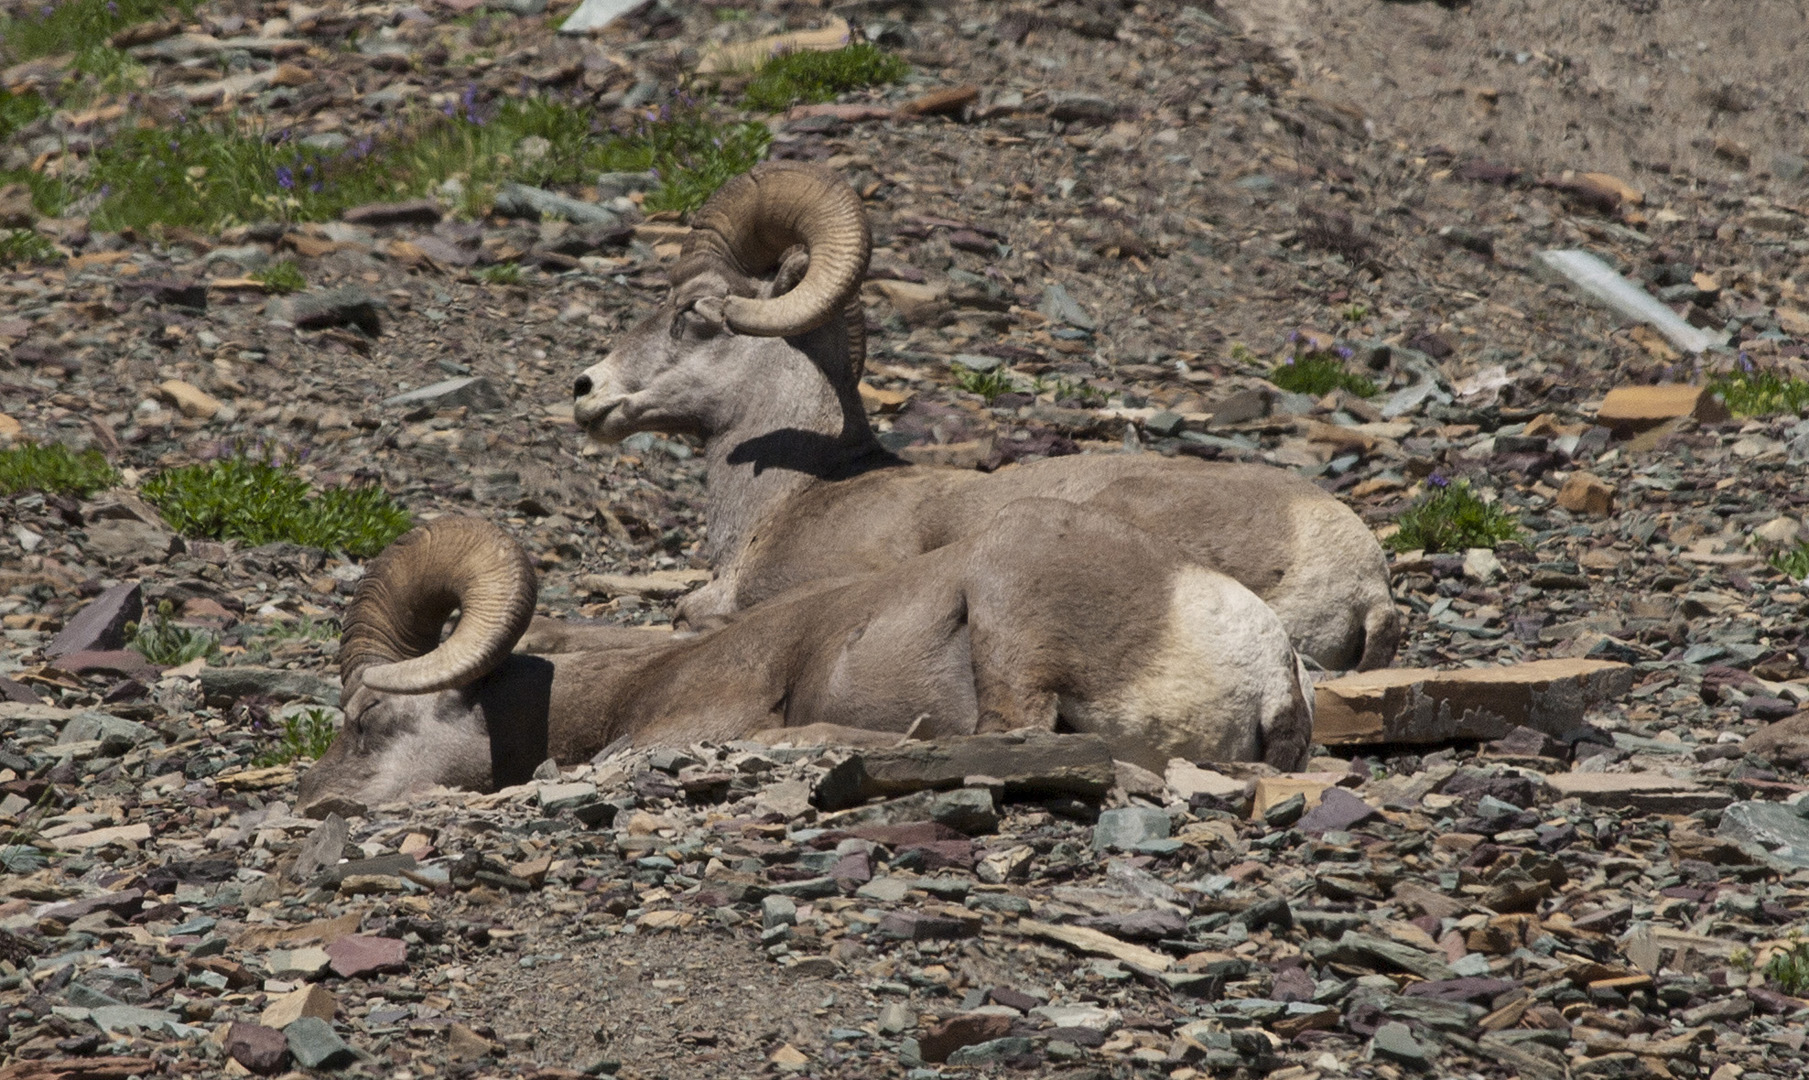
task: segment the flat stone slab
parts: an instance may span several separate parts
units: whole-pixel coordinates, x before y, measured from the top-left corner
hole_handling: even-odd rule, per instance
[[[1002,781],[1006,795],[1061,795],[1097,799],[1109,791],[1117,778],[1112,757],[1103,739],[1093,735],[1012,732],[926,741],[888,750],[868,750],[852,756],[825,775],[815,789],[813,800],[823,810],[834,811],[856,806],[874,797],[893,797],[923,790],[960,787],[969,776],[984,776]]]
[[[1633,671],[1629,665],[1609,661],[1563,659],[1448,671],[1424,669],[1388,669],[1359,673],[1317,684],[1314,740],[1326,746],[1396,743],[1437,743],[1453,740],[1498,739],[1517,725],[1559,736],[1577,727],[1590,705],[1622,696],[1631,690]]]
[[[1573,772],[1545,776],[1545,783],[1559,798],[1576,797],[1596,805],[1609,805],[1630,794],[1644,794],[1693,792],[1703,789],[1696,781],[1671,777],[1660,773],[1639,772],[1627,773],[1605,773]]]

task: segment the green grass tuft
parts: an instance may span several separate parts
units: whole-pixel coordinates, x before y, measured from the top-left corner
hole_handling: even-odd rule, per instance
[[[1395,551],[1423,550],[1428,553],[1458,552],[1471,548],[1492,548],[1503,542],[1518,539],[1521,534],[1514,515],[1498,506],[1485,503],[1465,481],[1439,483],[1436,473],[1433,479],[1434,489],[1402,513],[1398,519],[1399,531],[1388,539],[1387,545]]]
[[[1800,995],[1809,989],[1809,941],[1797,940],[1787,949],[1774,954],[1765,966],[1763,973],[1767,979],[1777,984],[1782,992],[1792,995]]]
[[[51,108],[38,93],[30,91],[15,93],[0,87],[0,141],[10,140],[17,131],[50,112]]]
[[[24,491],[33,490],[56,494],[70,494],[84,497],[115,484],[119,475],[100,451],[91,449],[77,455],[61,444],[40,445],[27,443],[0,452],[0,495],[9,495]]]
[[[460,109],[416,123],[403,135],[380,142],[365,140],[333,155],[299,146],[283,132],[270,132],[229,122],[197,121],[162,130],[136,129],[121,133],[96,153],[88,184],[107,193],[93,219],[99,229],[145,228],[157,224],[212,229],[267,220],[330,221],[354,205],[427,196],[449,179],[457,179],[465,191],[462,213],[481,215],[498,186],[511,181],[545,188],[589,182],[601,171],[657,171],[662,183],[645,200],[649,211],[695,209],[726,180],[762,160],[772,137],[763,124],[715,123],[693,106],[642,118],[632,131],[595,133],[592,111],[542,99],[507,100],[493,110],[472,98]]]
[[[1809,581],[1809,542],[1800,542],[1792,548],[1778,552],[1771,557],[1770,562],[1772,566],[1792,579],[1798,581]]]
[[[990,405],[998,396],[1017,390],[1015,381],[1002,365],[986,371],[979,371],[954,362],[950,367],[953,384],[957,389],[980,396]]]
[[[1314,350],[1291,358],[1273,369],[1269,381],[1285,391],[1320,397],[1340,388],[1357,396],[1366,398],[1376,395],[1378,387],[1371,379],[1347,370],[1342,360],[1335,355]]]
[[[330,747],[337,731],[331,714],[322,708],[310,708],[284,717],[282,731],[275,746],[254,758],[252,763],[255,767],[264,768],[287,764],[301,758],[316,760],[323,756]]]
[[[193,13],[197,0],[64,0],[54,3],[44,3],[34,0],[20,7],[25,14],[0,20],[0,47],[14,63],[54,54],[83,51],[105,45],[115,33],[130,26],[176,13],[185,18]]]
[[[1788,376],[1782,376],[1771,370],[1756,369],[1751,371],[1739,371],[1717,376],[1708,383],[1711,391],[1719,395],[1733,413],[1745,416],[1762,416],[1780,413],[1800,414],[1809,407],[1809,380]]]
[[[262,270],[254,272],[248,276],[263,284],[267,292],[279,294],[288,294],[300,291],[307,287],[306,277],[294,259],[282,259],[271,264]]]
[[[862,43],[831,51],[796,51],[779,55],[763,64],[744,91],[743,106],[754,110],[777,112],[798,104],[831,101],[840,93],[870,86],[897,82],[910,72],[910,66],[905,61],[870,44]]]
[[[180,666],[198,658],[218,656],[218,640],[215,635],[200,629],[180,626],[172,621],[173,605],[166,600],[160,602],[151,619],[144,623],[127,623],[128,647],[138,652],[152,663],[168,667]]]
[[[175,529],[187,535],[234,540],[256,545],[283,541],[344,552],[361,558],[375,555],[412,526],[409,515],[378,486],[337,487],[311,494],[308,483],[288,467],[238,454],[228,459],[174,469],[155,476],[143,486],[142,493]]]
[[[63,254],[49,239],[30,229],[0,230],[0,264],[11,265],[24,263],[47,264],[61,261]]]
[[[522,275],[520,266],[515,263],[503,263],[474,269],[472,276],[481,283],[494,286],[505,286],[519,284]]]

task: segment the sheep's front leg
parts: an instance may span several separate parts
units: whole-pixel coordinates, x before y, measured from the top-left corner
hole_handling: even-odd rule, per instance
[[[970,652],[977,707],[976,733],[990,733],[1024,729],[1054,731],[1057,719],[1058,696],[1046,671],[1047,665],[1033,633],[1019,620],[997,617],[983,606],[969,611]]]

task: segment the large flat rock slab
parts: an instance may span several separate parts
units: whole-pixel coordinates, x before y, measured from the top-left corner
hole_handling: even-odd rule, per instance
[[[1435,743],[1459,739],[1498,739],[1518,725],[1559,736],[1577,727],[1589,706],[1624,695],[1631,689],[1633,672],[1629,665],[1606,661],[1567,659],[1448,671],[1425,669],[1386,669],[1349,675],[1316,685],[1315,741],[1327,746],[1392,743]]]

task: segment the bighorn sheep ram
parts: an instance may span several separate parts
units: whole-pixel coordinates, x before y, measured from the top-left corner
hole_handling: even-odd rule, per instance
[[[340,652],[346,725],[301,782],[301,805],[340,795],[371,805],[435,783],[484,790],[526,781],[541,761],[582,762],[624,735],[643,745],[732,740],[763,729],[824,724],[929,737],[1029,727],[1097,732],[1119,757],[1159,769],[1169,760],[1263,760],[1287,770],[1304,764],[1312,730],[1311,683],[1275,614],[1244,586],[1188,560],[1176,547],[1080,504],[1035,498],[1011,504],[960,540],[880,572],[799,588],[698,633],[585,628],[582,651],[530,656],[509,651],[534,619],[536,580],[526,553],[507,533],[479,519],[445,518],[413,530],[371,565],[348,611]],[[462,614],[443,644],[443,623],[456,607]]]
[[[1067,456],[1009,467],[996,472],[908,466],[881,446],[869,427],[858,391],[866,353],[858,292],[871,253],[868,223],[858,197],[838,176],[818,166],[774,161],[732,180],[695,214],[666,302],[575,381],[576,419],[593,438],[612,443],[644,429],[702,437],[707,464],[706,555],[717,576],[680,607],[687,622],[743,609],[810,581],[879,569],[968,536],[1017,498],[1046,497],[1083,502],[1178,545],[1188,556],[1236,579],[1270,604],[1302,653],[1328,669],[1377,668],[1391,662],[1401,632],[1382,551],[1363,521],[1335,498],[1285,469],[1135,454]]]

